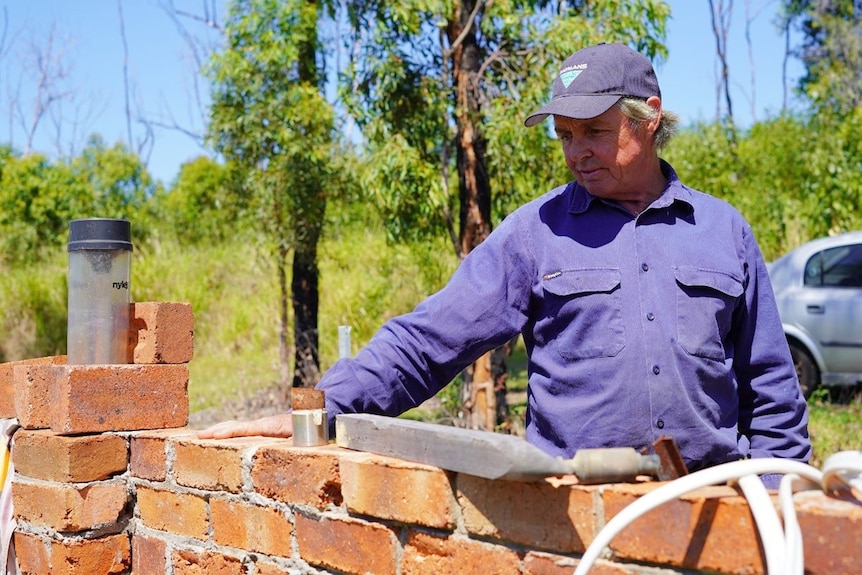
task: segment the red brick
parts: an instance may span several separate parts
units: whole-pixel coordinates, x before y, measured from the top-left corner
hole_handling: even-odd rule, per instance
[[[531,551],[526,554],[524,561],[524,575],[572,575],[579,562],[575,558],[546,553]],[[644,570],[632,570],[624,565],[612,563],[608,561],[599,559],[595,561],[588,575],[642,575]]]
[[[338,462],[339,447],[331,446],[312,448],[305,447],[299,448],[290,447],[290,441],[284,441],[277,445],[262,446],[254,455],[251,476],[255,492],[280,501],[310,505],[321,509],[329,505],[341,506],[342,498]]]
[[[51,557],[52,541],[49,537],[16,531],[14,531],[13,540],[18,566],[21,571],[24,575],[46,575],[52,573]]]
[[[340,459],[341,491],[349,511],[378,518],[443,529],[455,528],[455,510],[456,504],[449,474],[436,467],[404,462],[394,458],[359,453],[342,455]]]
[[[163,302],[133,302],[130,312],[130,324],[129,345],[132,364],[177,364],[188,363],[193,359],[194,343],[194,318],[191,305],[187,303]]]
[[[241,493],[243,485],[243,456],[246,451],[255,448],[263,442],[260,438],[235,438],[223,440],[179,440],[175,442],[174,480],[179,484],[200,489],[226,491],[234,493]]]
[[[510,549],[479,542],[462,537],[442,537],[413,530],[409,531],[403,554],[401,574],[406,575],[436,575],[442,573],[457,573],[461,575],[484,575],[492,573],[496,575],[522,575],[520,558],[516,552]]]
[[[206,540],[208,529],[207,508],[205,500],[195,495],[154,489],[140,485],[137,489],[137,503],[141,520],[145,526],[158,530],[199,539]]]
[[[20,430],[16,433],[12,454],[16,473],[23,476],[52,481],[79,483],[103,480],[126,471],[128,463],[128,448],[125,438],[111,434],[72,436],[59,435],[47,430]]]
[[[257,552],[274,556],[290,557],[292,545],[292,525],[281,511],[271,508],[211,498],[210,504],[213,539],[219,545]]]
[[[169,429],[142,431],[131,434],[130,443],[130,463],[129,468],[132,476],[153,481],[164,481],[167,476],[168,445],[174,445],[174,440],[197,437],[197,432],[186,428]]]
[[[313,565],[353,574],[387,575],[396,573],[395,553],[397,546],[395,534],[389,529],[379,524],[348,518],[334,519],[322,518],[318,520],[297,513],[295,517],[296,535],[301,559]]]
[[[135,477],[156,481],[164,481],[167,475],[166,466],[166,452],[167,438],[132,437],[130,441],[130,473]]]
[[[259,560],[255,562],[255,566],[256,570],[254,571],[255,575],[287,575],[296,572],[288,569],[283,569],[274,564]]]
[[[111,575],[124,573],[128,571],[131,561],[129,537],[124,534],[110,535],[93,539],[49,539],[35,535],[16,532],[14,539],[19,568],[24,575]]]
[[[10,418],[19,417],[16,412],[16,387],[13,382],[14,370],[16,366],[41,365],[61,365],[66,363],[66,355],[28,359],[4,363],[0,363],[0,418]]]
[[[596,512],[596,488],[579,486],[556,486],[544,481],[532,482],[494,481],[468,475],[459,475],[457,479],[458,497],[468,532],[476,535],[564,553],[583,552],[595,536]]]
[[[127,491],[125,483],[117,482],[94,483],[81,487],[64,483],[22,481],[19,476],[12,484],[12,494],[14,513],[19,520],[36,525],[45,526],[60,531],[68,532],[89,530],[98,526],[116,523],[119,519],[127,502]]]
[[[132,535],[132,575],[166,575],[167,546],[166,541],[158,538],[137,534]]]
[[[20,425],[26,429],[42,429],[50,427],[50,392],[52,388],[53,374],[53,364],[32,364],[30,365],[18,365],[13,368],[14,402],[15,413]]]
[[[795,496],[797,515],[802,535],[806,570],[818,574],[841,575],[855,575],[859,573],[862,562],[862,506],[856,500],[842,500],[836,497],[828,497],[823,492],[802,492]]]
[[[91,365],[54,367],[55,375],[52,393],[51,414],[51,429],[58,433],[76,434],[181,427],[187,424],[188,416],[188,365]]]
[[[616,556],[622,559],[660,563],[665,565],[730,573],[764,573],[764,565],[756,529],[746,500],[729,487],[718,486],[700,489],[652,510],[630,524],[614,538],[610,545]],[[659,483],[610,486],[603,493],[606,520],[610,519],[642,495],[657,487]]]
[[[245,575],[246,571],[240,559],[214,552],[183,549],[172,552],[172,566],[174,575]]]

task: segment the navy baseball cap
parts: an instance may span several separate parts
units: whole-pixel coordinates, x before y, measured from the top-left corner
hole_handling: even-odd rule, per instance
[[[550,102],[527,117],[524,124],[528,127],[538,124],[550,115],[557,115],[577,119],[590,119],[602,114],[624,97],[648,98],[661,95],[656,74],[648,58],[625,45],[604,43],[579,50],[564,61],[553,84],[553,94]]]

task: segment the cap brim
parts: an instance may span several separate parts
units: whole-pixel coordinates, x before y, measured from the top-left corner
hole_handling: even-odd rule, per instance
[[[558,97],[527,117],[524,123],[528,128],[541,122],[551,115],[557,115],[577,119],[589,119],[601,115],[619,101],[622,96],[614,94],[601,94],[597,95],[575,95]]]

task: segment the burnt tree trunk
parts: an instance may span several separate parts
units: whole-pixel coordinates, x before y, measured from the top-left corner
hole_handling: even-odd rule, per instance
[[[293,260],[291,290],[294,315],[294,366],[293,387],[314,387],[320,378],[318,313],[319,309],[319,283],[318,248],[325,212],[325,197],[320,179],[312,177],[304,185],[304,189],[295,191],[300,200],[294,208],[295,247]],[[299,82],[321,89],[321,73],[317,66],[317,35],[315,22],[306,33],[306,40],[300,44],[297,62]],[[307,0],[308,4],[318,9],[318,0]]]
[[[317,246],[315,242],[296,249],[293,259],[291,291],[294,316],[295,366],[292,387],[313,387],[320,380],[318,315],[319,307],[319,272],[317,262]]]

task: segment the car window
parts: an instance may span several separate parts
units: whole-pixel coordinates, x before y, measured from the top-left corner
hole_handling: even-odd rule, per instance
[[[809,259],[805,266],[804,283],[807,286],[840,287],[862,287],[862,243],[828,249],[816,254]]]

